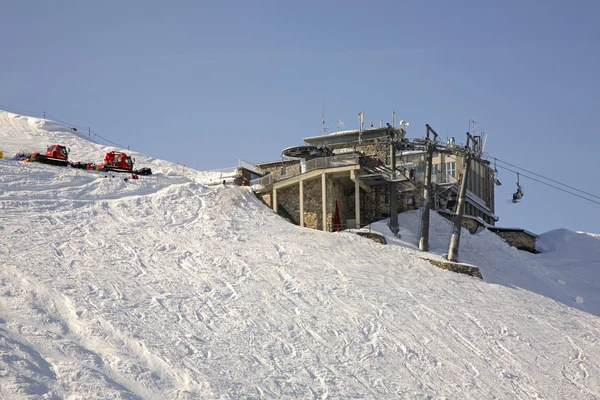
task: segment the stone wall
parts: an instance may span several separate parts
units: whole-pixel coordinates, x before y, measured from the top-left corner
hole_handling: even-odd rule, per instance
[[[299,185],[292,185],[292,186],[277,190],[278,207],[282,207],[286,210],[296,223],[296,224],[300,224],[299,194]]]
[[[269,207],[272,209],[273,207],[272,199],[272,195],[271,192],[266,192],[262,193],[259,193],[257,194],[260,199]]]
[[[480,227],[482,226],[480,222],[475,219],[463,216],[462,224],[462,227],[468,230],[470,234],[475,234]]]
[[[510,245],[515,247],[520,250],[524,250],[533,253],[539,253],[536,248],[536,242],[537,236],[527,232],[523,230],[511,230],[492,228],[488,227],[489,230],[494,232],[504,240]]]
[[[385,237],[380,234],[373,232],[368,232],[356,231],[355,233],[360,236],[370,239],[378,243],[385,245],[387,244]]]
[[[321,177],[304,182],[304,226],[309,228],[322,230],[322,186]],[[296,201],[299,201],[299,195]]]
[[[431,260],[433,259],[421,258],[427,261],[433,265],[439,268],[453,272],[467,275],[481,279],[483,279],[482,275],[479,268],[463,264],[447,261]]]
[[[274,172],[278,174],[281,169],[284,168],[288,169],[288,168],[300,170],[300,160],[284,160],[280,162],[274,162],[259,164],[255,164],[267,173],[272,173]]]
[[[337,200],[343,229],[356,227],[347,225],[348,220],[355,220],[355,189],[346,187],[337,179],[327,176],[326,183],[327,199],[326,197],[327,230],[333,230],[333,219]],[[304,226],[309,228],[323,230],[322,211],[322,177],[318,177],[304,182]],[[380,220],[383,214],[387,215],[389,208],[389,204],[385,204],[382,199],[386,192],[380,188],[366,191],[360,188],[361,226]],[[278,205],[283,207],[298,224],[300,220],[300,204],[299,183],[277,191],[277,197]],[[259,193],[259,196],[269,207],[273,208],[272,199],[272,192]],[[398,212],[405,210],[405,202],[400,198],[398,204]]]
[[[323,230],[322,209],[322,180],[321,176],[304,182],[304,226],[309,228]],[[335,212],[335,203],[337,199],[340,213],[343,219],[348,209],[346,198],[343,189],[338,180],[331,178],[326,178],[326,189],[327,197],[326,201],[327,223],[327,229],[331,230],[333,223],[333,216]],[[300,202],[299,183],[277,191],[278,205],[283,206],[296,222],[300,223]]]
[[[389,147],[385,146],[377,146],[375,143],[371,142],[366,144],[357,146],[357,150],[363,152],[367,156],[371,157],[380,161],[385,164],[387,156],[389,153]]]
[[[483,226],[482,222],[477,219],[467,215],[463,215],[461,226],[469,231],[470,234],[475,234],[479,228]],[[453,213],[441,212],[438,211],[438,214],[453,223],[455,215]]]

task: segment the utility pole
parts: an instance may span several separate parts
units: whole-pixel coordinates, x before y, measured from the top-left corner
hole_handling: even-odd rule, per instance
[[[390,229],[394,235],[397,235],[399,231],[398,218],[398,196],[396,178],[396,133],[394,129],[387,124],[388,135],[390,139],[389,154],[392,173],[390,184]]]
[[[422,206],[421,223],[419,242],[419,249],[422,251],[429,251],[429,233],[430,211],[430,196],[431,184],[432,162],[435,143],[437,140],[437,134],[427,123],[426,128],[426,161],[424,185]],[[433,144],[432,143],[429,134],[430,132],[434,135]]]
[[[465,147],[464,164],[459,196],[456,213],[454,219],[453,231],[450,242],[447,258],[449,261],[456,262],[458,258],[458,254],[460,238],[465,201],[469,171],[472,155],[469,146],[469,141],[470,139],[474,141],[470,133],[467,132],[467,143]]]

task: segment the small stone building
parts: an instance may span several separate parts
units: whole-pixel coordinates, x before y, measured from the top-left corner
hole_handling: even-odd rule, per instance
[[[488,227],[488,230],[494,232],[510,245],[520,250],[524,250],[535,254],[539,253],[536,247],[536,241],[539,236],[524,229],[518,228],[510,228]]]

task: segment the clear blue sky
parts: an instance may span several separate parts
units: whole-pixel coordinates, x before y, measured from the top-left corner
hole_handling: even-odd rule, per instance
[[[600,108],[600,47],[600,2],[594,1],[502,1],[416,1],[412,2],[302,1],[163,1],[16,1],[3,3],[0,21],[3,52],[0,63],[0,104],[15,109],[39,112],[47,111],[67,122],[90,127],[104,137],[147,154],[205,170],[236,166],[239,158],[253,162],[279,159],[282,148],[302,144],[302,138],[320,134],[323,103],[330,130],[335,130],[337,120],[344,121],[346,129],[356,128],[357,112],[363,111],[367,120],[390,122],[392,110],[410,123],[409,137],[422,136],[427,122],[442,136],[455,136],[462,142],[472,115],[479,122],[478,129],[489,135],[486,151],[492,156],[599,196],[600,190],[597,160],[600,141],[594,122]],[[501,186],[496,198],[500,226],[520,226],[537,233],[559,228],[600,233],[600,206],[524,178],[525,198],[517,206],[507,202],[516,187],[516,175],[500,169]]]

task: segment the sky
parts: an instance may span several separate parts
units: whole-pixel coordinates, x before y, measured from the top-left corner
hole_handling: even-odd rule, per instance
[[[473,235],[462,229],[458,261],[480,269],[481,279],[434,267],[428,260],[443,261],[452,229],[450,221],[432,212],[429,233],[430,252],[418,251],[419,210],[399,213],[401,238],[391,233],[384,219],[362,230],[385,237],[386,246],[348,231],[328,232],[299,227],[278,216],[255,196],[251,188],[208,183],[219,173],[201,172],[134,152],[140,165],[151,167],[154,175],[125,180],[131,176],[0,158],[0,399],[175,399],[515,399],[598,399],[600,395],[600,236],[559,229],[543,234],[537,242],[540,255],[518,250],[485,228]],[[53,122],[0,111],[0,141],[10,151],[36,146],[39,139],[69,142],[73,159],[101,157],[108,148]]]
[[[600,194],[597,188],[595,154],[600,142],[591,125],[598,110],[600,29],[596,22],[600,3],[583,0],[568,6],[563,1],[444,2],[289,2],[267,1],[180,2],[112,1],[10,2],[3,6],[0,29],[5,45],[0,71],[0,108],[36,115],[45,112],[72,125],[91,128],[93,132],[121,146],[204,171],[235,166],[242,159],[253,163],[280,159],[283,148],[303,144],[302,138],[320,134],[323,113],[329,133],[335,131],[340,120],[346,130],[356,128],[358,111],[375,124],[391,122],[392,111],[411,124],[407,136],[422,137],[428,122],[443,138],[453,136],[462,143],[471,118],[478,120],[477,131],[489,134],[486,151],[492,157],[589,193],[593,203],[521,176],[525,196],[520,204],[509,203],[517,181],[516,173],[499,168],[496,208],[500,226],[522,227],[538,234],[557,228],[600,233]]]

